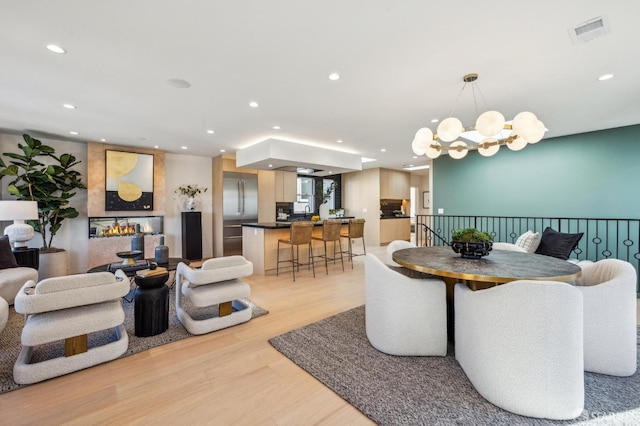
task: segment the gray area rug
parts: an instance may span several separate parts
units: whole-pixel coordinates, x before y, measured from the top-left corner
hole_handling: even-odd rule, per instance
[[[171,288],[169,304],[169,326],[168,330],[156,336],[144,337],[135,337],[133,290],[123,299],[123,305],[125,312],[125,325],[129,339],[128,349],[122,357],[128,356],[145,350],[192,336],[182,325],[177,318],[175,308],[175,290]],[[13,366],[21,349],[20,342],[20,336],[24,323],[24,316],[15,312],[11,305],[9,317],[6,328],[0,334],[0,393],[11,391],[24,386],[17,384],[13,381]],[[58,342],[38,347],[34,352],[32,359],[38,361],[64,355],[64,341]],[[89,348],[115,340],[115,336],[112,330],[89,335],[88,344]],[[217,306],[205,309],[194,308],[185,304],[185,308],[193,318],[198,319],[217,314]],[[269,312],[247,299],[240,299],[252,308],[252,319],[266,314]]]
[[[403,357],[386,355],[373,348],[366,337],[365,326],[365,310],[362,306],[273,338],[268,340],[275,348],[324,384],[379,425],[545,425],[569,424],[610,425],[640,425],[640,373],[625,379],[585,372],[585,409],[579,418],[569,421],[556,421],[524,417],[503,410],[486,401],[472,386],[454,357],[451,344],[446,357]]]

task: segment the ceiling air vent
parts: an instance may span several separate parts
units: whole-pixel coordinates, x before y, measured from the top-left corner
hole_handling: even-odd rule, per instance
[[[590,20],[573,28],[569,29],[570,36],[574,45],[585,43],[610,33],[610,28],[607,16],[602,16]]]

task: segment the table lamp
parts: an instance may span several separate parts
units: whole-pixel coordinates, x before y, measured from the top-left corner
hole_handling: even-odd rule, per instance
[[[14,220],[13,224],[6,227],[3,234],[7,235],[14,248],[25,247],[27,246],[26,242],[32,239],[35,233],[34,228],[30,225],[25,223],[25,220],[38,220],[38,209],[36,201],[0,200],[0,221]]]

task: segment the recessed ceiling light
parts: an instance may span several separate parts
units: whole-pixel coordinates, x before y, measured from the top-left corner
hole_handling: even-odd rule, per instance
[[[181,146],[181,149],[186,150],[189,148],[186,146]]]
[[[269,164],[268,167],[271,168],[274,166],[271,164]]]
[[[435,118],[431,120],[431,123],[435,123],[439,122],[439,119]]]
[[[383,148],[379,150],[382,152],[386,152],[386,150],[387,149]]]
[[[275,130],[279,130],[282,128],[278,125],[274,125],[272,128]]]
[[[256,108],[260,105],[257,102],[253,101],[252,100],[249,104],[249,106],[253,108]]]
[[[604,74],[598,78],[599,81],[603,81],[608,80],[614,77],[614,74]]]
[[[103,139],[102,137],[101,142],[106,142],[107,141],[104,137]]]
[[[70,104],[63,104],[63,107],[69,109],[76,109],[76,107],[74,105]]]
[[[376,159],[365,157],[361,157],[361,161],[362,163],[366,163],[370,162],[377,161]]]
[[[212,129],[206,131],[208,132],[206,133],[210,134],[214,134],[214,130],[210,130]]]
[[[227,151],[224,149],[220,149],[220,153],[221,152],[223,153]]]
[[[154,145],[154,149],[158,149],[160,147],[158,145]]]
[[[182,79],[176,78],[167,78],[165,81],[171,86],[176,88],[180,88],[182,89],[191,87],[191,84],[187,81]]]
[[[330,80],[335,81],[340,79],[340,75],[339,74],[334,72],[335,73],[331,73],[328,77]]]
[[[75,131],[70,131],[69,133],[72,135],[79,135],[79,133]]]
[[[68,52],[65,49],[57,45],[53,44],[49,44],[45,47],[49,50],[55,53],[63,54]]]
[[[419,157],[415,155],[411,158],[416,159]]]
[[[335,142],[339,143],[343,143],[343,140],[340,139]]]

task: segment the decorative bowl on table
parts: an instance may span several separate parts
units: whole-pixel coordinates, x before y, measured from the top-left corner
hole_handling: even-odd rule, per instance
[[[160,287],[166,283],[169,277],[169,273],[167,272],[158,274],[144,277],[137,275],[135,277],[135,282],[138,287],[145,288],[151,288]]]
[[[134,259],[136,257],[142,254],[142,251],[138,250],[130,250],[132,251],[127,251],[117,252],[116,255],[117,256],[123,259],[122,265],[133,265],[136,263]]]
[[[461,254],[461,257],[469,259],[478,259],[489,254],[492,249],[492,242],[470,242],[452,241],[451,246],[454,252]]]

